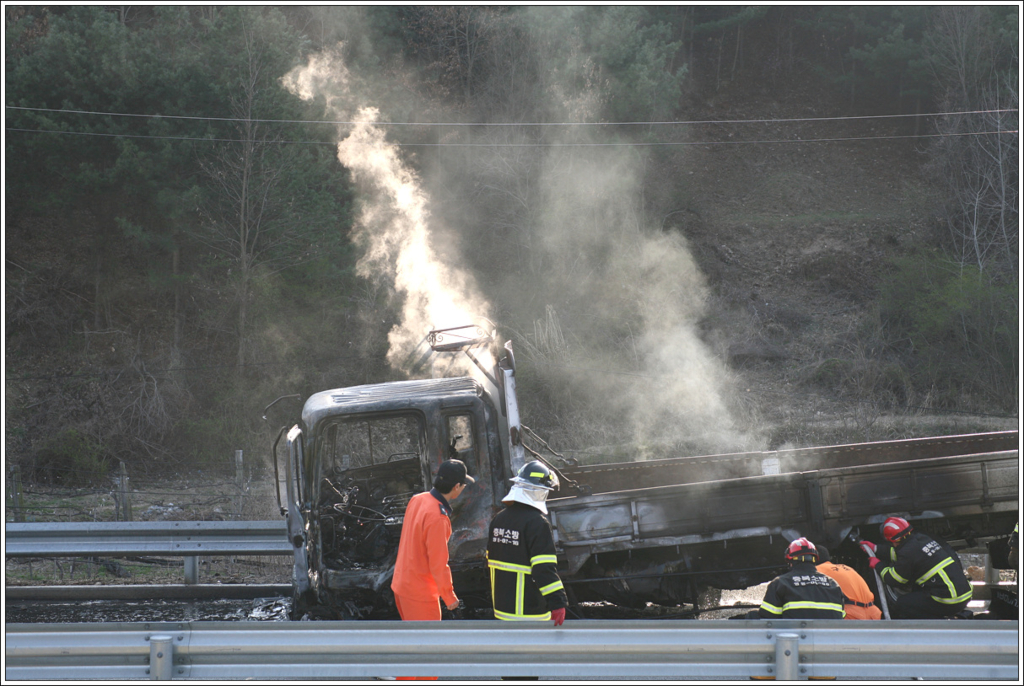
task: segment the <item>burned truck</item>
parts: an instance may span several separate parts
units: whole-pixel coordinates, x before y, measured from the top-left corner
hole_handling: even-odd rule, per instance
[[[781,552],[788,541],[804,535],[833,549],[833,558],[862,562],[847,535],[859,528],[869,534],[886,516],[898,513],[923,530],[966,548],[1006,534],[1017,522],[1019,479],[1017,431],[800,449],[675,458],[582,466],[549,450],[546,456],[526,446],[515,394],[515,363],[511,345],[494,346],[492,334],[479,327],[431,332],[428,338],[433,355],[462,355],[476,363],[477,375],[400,381],[328,390],[309,396],[294,427],[282,427],[274,446],[275,466],[284,463],[282,509],[294,549],[294,614],[344,618],[379,618],[396,616],[390,586],[406,504],[413,495],[429,489],[440,463],[453,457],[462,460],[476,483],[453,503],[450,560],[456,591],[470,609],[491,607],[485,553],[487,524],[500,507],[511,478],[528,459],[541,459],[557,473],[562,487],[547,500],[562,576],[571,602],[602,601],[633,607],[694,603],[706,589],[744,588],[769,580],[780,571]]]

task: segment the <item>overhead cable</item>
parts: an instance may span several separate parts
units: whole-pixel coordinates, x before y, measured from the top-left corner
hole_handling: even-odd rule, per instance
[[[388,142],[388,145],[400,147],[447,147],[470,148],[552,148],[695,146],[741,145],[763,145],[805,143],[850,142],[884,140],[942,138],[966,136],[1017,134],[1018,129],[991,131],[855,137],[719,141],[625,142],[599,143],[496,143],[481,142],[475,143],[418,143]],[[67,131],[36,129],[6,128],[6,132],[42,133],[64,135],[94,136],[116,138],[171,140],[199,142],[240,143],[249,142],[241,139],[207,138],[114,133]],[[280,139],[260,141],[267,144],[299,144],[336,146],[338,142],[287,140]]]
[[[371,122],[375,126],[473,127],[614,126],[645,126],[759,124],[798,123],[922,117],[951,116],[1018,112],[1016,108],[1001,109],[908,114],[864,115],[831,117],[769,118],[742,120],[635,121],[619,122],[397,122],[377,121]],[[109,112],[29,107],[6,105],[7,109],[27,111],[91,115],[96,116],[115,116],[160,119],[174,119],[208,121],[295,124],[359,125],[367,122],[327,120],[254,119],[204,116]]]

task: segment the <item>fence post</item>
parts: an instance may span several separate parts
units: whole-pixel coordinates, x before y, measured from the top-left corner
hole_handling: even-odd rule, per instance
[[[244,486],[243,451],[236,448],[234,457],[235,459],[235,481],[237,496],[236,494],[235,513],[236,519],[242,519],[242,514],[244,498]]]
[[[125,463],[121,460],[120,467],[118,489],[120,497],[120,505],[122,517],[121,521],[132,521],[132,512],[128,484],[129,480]]]
[[[19,465],[12,465],[11,470],[11,479],[9,495],[13,508],[14,522],[24,522],[23,502],[23,498],[21,480],[21,471]]]

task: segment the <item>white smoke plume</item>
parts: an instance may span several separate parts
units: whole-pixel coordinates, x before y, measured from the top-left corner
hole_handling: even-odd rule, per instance
[[[294,69],[283,80],[284,86],[304,100],[323,97],[328,116],[353,122],[353,126],[343,125],[339,127],[342,138],[338,145],[338,160],[349,169],[360,192],[361,209],[357,227],[356,241],[365,246],[365,253],[356,267],[360,275],[374,280],[385,279],[403,296],[402,321],[390,331],[388,360],[392,367],[406,371],[412,355],[430,330],[472,324],[489,314],[490,306],[478,293],[470,274],[439,259],[430,242],[432,218],[428,209],[428,201],[417,176],[400,157],[398,147],[387,141],[384,130],[377,125],[381,114],[375,107],[359,102],[350,87],[352,79],[340,56],[340,49],[312,56],[305,66]]]
[[[567,152],[553,147],[541,164],[537,218],[543,273],[532,275],[528,281],[545,283],[543,298],[553,306],[566,330],[580,332],[561,358],[567,384],[585,391],[591,410],[622,421],[630,433],[621,441],[640,445],[684,443],[695,450],[724,451],[752,449],[759,441],[743,432],[730,403],[731,374],[725,365],[700,338],[698,325],[707,312],[710,291],[684,237],[677,232],[664,232],[645,217],[641,199],[641,170],[635,153],[604,150]],[[581,140],[579,131],[570,134]]]
[[[737,422],[730,371],[700,338],[699,323],[706,313],[709,291],[681,233],[664,231],[644,214],[642,156],[625,149],[561,147],[558,143],[587,142],[592,134],[574,127],[551,139],[552,149],[512,147],[476,148],[458,163],[434,167],[430,187],[454,197],[464,217],[449,224],[432,215],[422,181],[386,138],[375,104],[354,95],[353,79],[336,51],[319,54],[284,78],[285,87],[306,100],[323,99],[328,116],[355,123],[339,128],[338,158],[354,175],[362,205],[356,237],[366,250],[358,265],[360,274],[376,281],[387,280],[403,298],[402,321],[389,332],[389,364],[405,372],[429,329],[466,325],[491,314],[491,304],[479,292],[471,271],[444,262],[431,245],[431,236],[442,232],[467,249],[488,293],[495,298],[531,373],[549,393],[543,419],[551,436],[567,445],[616,444],[688,446],[680,449],[714,452],[752,449],[760,442]],[[576,79],[588,86],[574,91],[555,82],[547,86],[570,119],[599,104],[596,81]],[[533,140],[504,128],[492,134],[513,143]],[[639,448],[631,457],[642,459],[647,452]]]

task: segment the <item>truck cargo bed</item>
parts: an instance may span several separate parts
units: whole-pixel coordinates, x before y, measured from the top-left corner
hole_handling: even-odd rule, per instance
[[[607,483],[609,473],[629,474],[618,483],[633,482],[671,484],[602,492],[596,488],[593,495],[549,500],[549,508],[558,543],[569,560],[569,569],[578,569],[592,554],[694,545],[742,539],[807,536],[829,546],[840,544],[852,527],[881,522],[889,513],[905,513],[914,519],[943,519],[944,525],[970,532],[978,520],[998,516],[1011,528],[1018,508],[1019,462],[1016,431],[986,434],[737,455],[690,458],[565,470],[566,475],[585,483]],[[711,478],[716,467],[723,464],[738,468],[730,478]],[[761,474],[763,461],[778,459],[779,474]],[[672,483],[685,473],[693,477],[689,483]],[[815,463],[818,469],[797,470]]]

